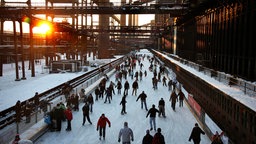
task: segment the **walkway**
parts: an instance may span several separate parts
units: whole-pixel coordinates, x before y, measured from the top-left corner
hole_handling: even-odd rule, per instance
[[[149,122],[149,118],[146,118],[147,111],[140,108],[140,101],[136,102],[137,96],[132,96],[132,89],[129,90],[129,93],[126,99],[127,101],[127,114],[123,115],[120,114],[121,110],[121,106],[120,103],[122,96],[117,94],[117,90],[115,89],[116,94],[114,95],[110,105],[109,103],[104,103],[104,100],[95,101],[93,108],[93,113],[91,113],[90,117],[93,124],[91,126],[87,121],[83,127],[82,124],[82,113],[81,109],[84,104],[80,104],[80,111],[73,111],[72,131],[65,131],[66,127],[66,122],[62,123],[62,132],[48,132],[41,137],[36,143],[37,144],[59,143],[64,144],[78,144],[82,143],[87,144],[101,144],[99,143],[112,144],[117,143],[119,130],[123,127],[123,122],[126,121],[129,123],[129,127],[133,129],[134,135],[134,144],[140,144],[145,134],[146,130],[150,128]],[[167,87],[162,86],[162,83],[159,83],[158,90],[153,90],[151,80],[153,76],[153,73],[149,72],[148,68],[150,64],[146,58],[143,62],[144,66],[142,71],[147,70],[148,73],[147,77],[143,77],[143,81],[139,81],[139,86],[138,95],[143,91],[148,95],[147,100],[147,104],[149,109],[154,103],[158,107],[158,101],[162,98],[164,98],[166,105],[166,118],[158,117],[156,119],[156,124],[158,129],[158,127],[162,128],[162,132],[165,137],[166,144],[191,144],[193,143],[188,141],[191,131],[194,125],[197,121],[191,113],[186,104],[184,104],[184,107],[178,107],[178,102],[176,105],[176,111],[174,112],[171,108],[170,101],[169,103],[170,92]],[[97,120],[103,112],[107,116],[111,122],[111,128],[107,127],[106,132],[106,141],[100,141],[96,128]],[[209,138],[205,135],[201,135],[201,143],[204,144],[210,143]],[[115,81],[115,77],[113,75],[108,82],[107,85],[108,87],[110,81]],[[127,77],[131,87],[133,80],[129,77]],[[154,135],[155,131],[151,131],[151,134]],[[136,70],[140,70],[137,65]],[[124,79],[121,83],[124,84]],[[183,90],[186,95],[187,93]],[[146,53],[149,55],[151,53]]]

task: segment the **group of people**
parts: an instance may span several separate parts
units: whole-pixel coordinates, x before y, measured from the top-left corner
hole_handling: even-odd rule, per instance
[[[83,99],[84,104],[82,108],[83,118],[82,126],[85,124],[86,120],[91,124],[90,115],[93,111],[94,98],[90,93],[87,97],[85,94],[85,90],[83,89],[77,94],[73,94],[69,95],[70,88],[67,83],[63,92],[67,99],[67,103],[66,108],[63,103],[59,103],[52,111],[47,114],[50,118],[49,124],[51,129],[54,129],[54,131],[61,131],[61,121],[67,121],[67,126],[66,131],[72,131],[71,122],[73,118],[72,110],[79,111],[79,99]],[[141,109],[145,109],[147,112],[146,117],[150,116],[149,117],[150,129],[146,131],[146,135],[143,137],[142,144],[165,144],[164,136],[161,133],[161,128],[156,128],[156,115],[166,117],[165,108],[165,102],[163,98],[160,99],[158,103],[158,110],[154,103],[150,109],[148,109],[146,100],[148,95],[143,91],[137,97],[136,101],[140,100],[141,104]],[[126,103],[127,103],[126,99],[130,85],[128,81],[126,76],[119,76],[119,75],[125,75],[127,73],[122,71],[125,66],[122,66],[116,73],[120,74],[116,77],[117,85],[111,81],[108,87],[106,87],[106,84],[109,79],[103,78],[99,85],[95,90],[95,100],[97,101],[104,98],[106,94],[104,103],[111,103],[112,96],[115,92],[114,88],[117,88],[117,94],[120,95],[122,94],[121,90],[123,87],[123,96],[120,103],[122,106],[121,114],[126,114]],[[179,100],[179,106],[182,107],[185,96],[181,89],[177,89],[175,81],[169,80],[168,84],[169,90],[172,90],[169,101],[171,102],[171,107],[175,112],[175,106],[177,101]],[[124,144],[130,144],[134,139],[133,133],[132,129],[128,127],[128,122],[124,122],[124,127],[120,131],[118,137],[118,142],[122,142]],[[104,113],[99,117],[96,130],[99,131],[99,140],[105,140],[107,123],[109,127],[111,127],[111,123]],[[161,70],[157,75],[155,70],[156,65],[151,64],[150,68],[154,74],[154,77],[152,78],[153,88],[157,90],[157,83],[162,80],[163,86],[167,86],[166,82],[167,78],[163,74],[164,70],[163,66]],[[189,141],[193,140],[194,144],[200,144],[200,135],[205,133],[199,127],[197,123],[190,134]],[[137,96],[137,91],[139,87],[138,78],[138,74],[142,72],[142,67],[144,66],[140,60],[139,67],[140,65],[140,71],[137,75],[135,72],[135,79],[132,85],[132,95]],[[133,79],[133,71],[136,66],[132,58],[126,65],[130,65],[128,72],[129,76]],[[150,135],[150,131],[155,130],[156,132],[154,136]],[[122,81],[123,77],[126,80],[122,86]],[[144,75],[147,76],[147,72],[145,69]],[[178,93],[176,94],[176,88]],[[153,60],[150,61],[153,63]]]
[[[158,128],[157,131],[153,137],[150,133],[150,130],[146,130],[146,134],[143,138],[142,140],[142,144],[165,144],[165,139],[161,132],[161,128]],[[120,129],[118,137],[118,142],[121,142],[122,139],[122,144],[131,144],[131,141],[134,141],[134,136],[133,131],[132,129],[128,127],[128,122],[124,122],[124,127]]]

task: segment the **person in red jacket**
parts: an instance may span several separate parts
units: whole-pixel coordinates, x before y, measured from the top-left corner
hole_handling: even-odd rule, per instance
[[[111,124],[108,118],[104,116],[106,115],[104,114],[102,114],[97,123],[97,132],[99,130],[100,139],[99,137],[100,141],[101,139],[102,134],[103,136],[103,140],[105,140],[105,134],[106,126],[107,122],[110,128],[111,126]]]
[[[65,115],[67,120],[67,126],[66,131],[71,131],[71,121],[73,118],[72,111],[70,107],[68,107],[64,112]]]

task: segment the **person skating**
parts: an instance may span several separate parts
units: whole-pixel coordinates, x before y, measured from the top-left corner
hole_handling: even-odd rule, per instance
[[[86,117],[88,121],[91,125],[93,123],[91,122],[89,114],[90,114],[89,111],[90,110],[89,105],[86,101],[82,109],[83,113],[83,121],[82,125],[84,125],[86,121]]]
[[[138,82],[139,81],[135,80],[132,85],[133,90],[132,91],[132,95],[135,95],[136,97],[137,93],[138,86]]]
[[[156,109],[154,103],[151,108],[149,110],[146,116],[147,119],[148,115],[150,115],[150,130],[153,130],[153,126],[155,131],[156,131],[156,124],[155,120],[156,116],[156,113],[159,113],[159,110]]]
[[[168,84],[168,91],[171,91],[172,89],[172,81],[173,80],[169,79]]]
[[[185,96],[181,89],[180,90],[178,94],[179,100],[179,107],[183,107],[183,103]]]
[[[153,88],[154,90],[159,89],[157,87],[158,81],[159,80],[155,77],[153,77],[152,80]]]
[[[150,131],[148,130],[146,130],[146,135],[143,137],[142,144],[152,144],[153,137],[154,136],[150,135]]]
[[[159,106],[158,104],[159,112],[159,118],[161,115],[161,113],[164,118],[166,117],[165,114],[165,102],[163,98],[162,97],[159,101]]]
[[[143,72],[141,70],[139,73],[140,81],[141,81],[143,76]]]
[[[116,86],[117,88],[117,93],[120,94],[121,94],[122,84],[119,80]]]
[[[157,75],[157,78],[160,83],[161,81],[161,75],[162,77],[160,70]]]
[[[161,133],[161,128],[159,128],[158,127],[157,132],[154,136],[152,142],[152,144],[165,144],[165,140],[163,135]]]
[[[99,87],[96,87],[95,92],[96,101],[98,101],[98,100],[100,96],[100,91]]]
[[[111,101],[112,99],[112,95],[114,94],[115,96],[115,92],[114,87],[116,86],[114,82],[111,81],[108,88],[109,88],[112,94],[111,97]]]
[[[135,81],[138,81],[139,74],[137,70],[134,75],[135,79]]]
[[[93,112],[93,106],[94,102],[92,94],[89,94],[88,99],[87,97],[87,101],[89,105],[90,112]]]
[[[147,71],[145,69],[144,74],[145,78],[147,75]]]
[[[128,95],[128,91],[130,87],[129,82],[127,80],[124,85],[124,95]]]
[[[122,105],[121,115],[122,113],[122,115],[127,113],[126,110],[126,98],[125,94],[122,98],[121,103],[120,101],[120,105]]]
[[[67,120],[67,126],[66,131],[71,131],[72,127],[71,129],[71,122],[73,118],[72,111],[70,107],[66,107],[68,108],[64,111],[65,116]]]
[[[143,66],[144,67],[143,63],[140,63],[140,69],[141,71]]]
[[[166,80],[168,79],[164,76],[163,76],[162,80],[163,86],[167,86]]]
[[[171,102],[171,106],[173,110],[174,111],[175,111],[175,107],[177,99],[177,94],[176,96],[175,90],[173,90],[170,96],[169,102],[170,101]]]
[[[97,125],[97,132],[99,129],[99,137],[100,135],[99,139],[101,140],[102,135],[103,136],[103,140],[105,140],[105,138],[106,132],[105,134],[106,130],[106,126],[107,122],[110,128],[111,126],[111,124],[108,118],[104,116],[106,115],[104,114],[102,114],[98,120]]]
[[[108,102],[106,101],[108,100],[110,104],[111,102],[112,92],[111,88],[108,87],[106,91],[106,95],[104,103]]]
[[[205,132],[199,127],[197,123],[196,122],[194,127],[195,128],[193,128],[189,138],[189,141],[191,141],[191,138],[193,140],[194,144],[200,144],[201,138],[201,134],[205,135]]]
[[[103,100],[105,89],[106,91],[105,83],[104,79],[100,82],[99,87],[100,93],[99,98],[102,98]]]
[[[119,143],[121,140],[121,136],[122,138],[122,144],[129,144],[132,142],[129,142],[134,140],[133,132],[132,129],[128,127],[128,122],[124,122],[124,128],[121,129],[119,133],[118,140]]]
[[[147,96],[143,90],[142,92],[138,97],[136,101],[138,101],[140,98],[141,102],[141,109],[143,109],[143,103],[147,112],[148,111],[147,106],[146,100]]]

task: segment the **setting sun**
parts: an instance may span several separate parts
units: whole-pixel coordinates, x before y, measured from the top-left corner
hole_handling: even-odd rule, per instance
[[[52,25],[50,23],[46,22],[41,22],[37,25],[39,26],[35,26],[33,29],[34,34],[35,33],[46,34],[52,32]]]

